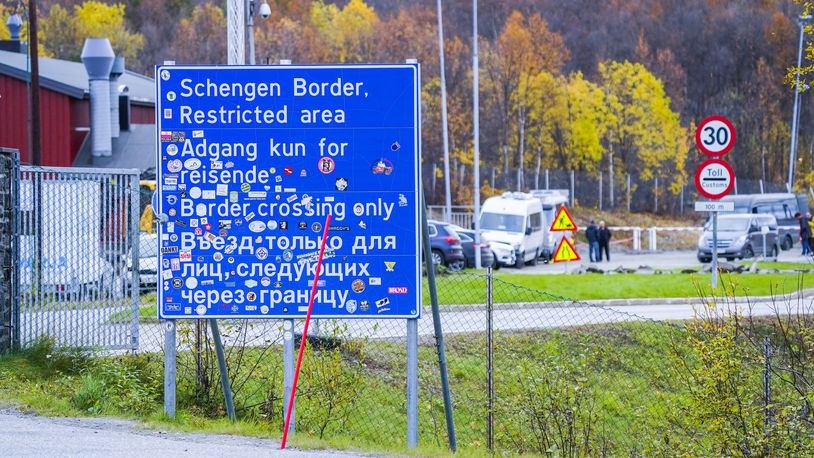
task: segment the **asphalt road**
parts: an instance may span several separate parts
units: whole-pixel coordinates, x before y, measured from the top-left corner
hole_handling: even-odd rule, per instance
[[[180,433],[141,429],[132,421],[104,418],[53,418],[36,416],[9,409],[0,410],[0,457],[93,457],[108,458],[141,457],[232,457],[236,458],[276,456],[297,458],[350,457],[371,456],[330,450],[312,451],[289,449],[280,451],[280,442],[273,440],[224,435]]]

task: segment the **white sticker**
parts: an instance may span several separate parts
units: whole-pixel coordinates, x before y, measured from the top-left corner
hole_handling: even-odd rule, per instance
[[[379,277],[370,277],[369,280],[369,284],[372,286],[380,286],[381,284],[381,278]]]
[[[215,170],[219,170],[223,169],[223,162],[221,161],[211,161],[211,169]]]
[[[199,304],[196,308],[196,313],[199,315],[205,315],[207,310],[207,308],[205,305],[201,304]]]
[[[193,138],[203,138],[204,136],[204,131],[202,130],[193,130],[192,134]]]
[[[297,196],[296,194],[290,196],[285,200],[290,203],[296,201],[298,197]]]
[[[188,170],[196,170],[201,167],[201,162],[199,159],[195,158],[188,158],[184,163],[184,167]]]
[[[207,207],[205,204],[201,203],[196,206],[196,214],[199,216],[203,216],[207,214]]]
[[[198,187],[193,187],[191,188],[190,188],[188,193],[191,198],[194,199],[199,199],[201,196],[201,189]]]
[[[253,288],[257,286],[257,281],[252,279],[250,279],[245,281],[245,286],[249,288]]]
[[[203,190],[202,193],[202,198],[205,199],[215,199],[216,197],[216,191],[214,190]]]
[[[172,270],[168,269],[166,269],[162,271],[162,277],[166,279],[170,279],[174,277],[173,276]]]
[[[244,217],[245,221],[250,221],[255,217],[255,213],[253,212],[251,212]]]
[[[325,202],[333,202],[334,200],[334,196],[326,196],[324,199]]]
[[[251,232],[257,233],[261,232],[266,229],[266,225],[261,221],[257,220],[251,222],[248,227]]]
[[[216,191],[217,195],[220,196],[226,196],[228,193],[228,185],[224,184],[217,184]]]
[[[275,185],[274,191],[278,193],[282,192],[282,186],[278,186],[280,185],[276,186]]]
[[[198,286],[198,282],[196,278],[194,277],[188,277],[185,282],[187,288],[190,289],[194,289]]]
[[[196,218],[194,219],[190,219],[189,224],[189,225],[191,228],[195,228],[198,227],[198,219]]]
[[[278,226],[277,222],[273,220],[269,220],[267,223],[267,228],[270,230],[276,230]]]
[[[192,260],[192,256],[190,251],[180,251],[179,254],[179,258],[181,262],[189,262]]]
[[[173,222],[168,222],[166,225],[166,229],[168,233],[173,233],[175,230],[175,223]]]
[[[200,223],[204,225],[208,224],[208,219],[207,217],[203,217],[201,218],[200,219]]]
[[[170,160],[167,164],[168,170],[173,173],[178,172],[180,171],[182,167],[182,163],[180,159],[173,159],[175,160]]]

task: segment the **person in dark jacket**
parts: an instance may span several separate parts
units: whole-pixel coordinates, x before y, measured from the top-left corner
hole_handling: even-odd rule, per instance
[[[598,228],[594,220],[591,220],[590,223],[586,229],[586,236],[589,248],[589,256],[590,262],[595,262],[599,261],[599,237]]]
[[[798,222],[800,229],[800,238],[802,249],[802,255],[804,256],[810,253],[809,239],[812,235],[810,226],[808,221],[804,220],[803,216],[799,211],[794,215]]]
[[[599,260],[600,263],[602,260],[602,253],[604,249],[606,260],[610,262],[609,249],[609,243],[612,237],[612,233],[610,231],[606,226],[604,221],[600,221],[599,225],[598,234]]]

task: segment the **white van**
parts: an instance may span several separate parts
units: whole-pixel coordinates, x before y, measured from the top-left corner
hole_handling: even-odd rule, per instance
[[[530,190],[530,194],[542,201],[543,215],[543,221],[544,237],[541,252],[542,259],[546,263],[550,262],[557,245],[565,233],[550,232],[549,230],[560,207],[569,203],[569,191],[562,189],[555,189],[551,190]]]
[[[485,239],[504,243],[512,246],[516,255],[516,268],[522,268],[527,261],[535,265],[541,254],[544,236],[543,219],[543,210],[541,201],[530,194],[516,192],[490,198],[482,204],[480,218],[480,228]]]

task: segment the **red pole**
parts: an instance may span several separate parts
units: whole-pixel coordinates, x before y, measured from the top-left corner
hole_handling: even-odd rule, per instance
[[[286,414],[284,428],[281,445],[281,449],[285,448],[289,429],[289,425],[296,394],[297,384],[303,355],[307,340],[307,333],[310,322],[313,304],[320,273],[328,231],[332,215],[328,214],[325,222],[318,260],[316,272],[310,296],[308,308],[302,337],[297,360],[293,382]]]

